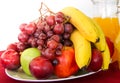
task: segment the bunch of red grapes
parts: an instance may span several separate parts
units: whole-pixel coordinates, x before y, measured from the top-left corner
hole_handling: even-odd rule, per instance
[[[53,15],[45,16],[43,17],[45,18],[38,18],[40,19],[36,22],[31,22],[28,24],[25,23],[20,25],[20,27],[19,27],[21,32],[19,33],[18,38],[19,42],[17,43],[17,47],[19,52],[24,50],[29,47],[37,47],[41,52],[42,56],[44,56],[50,60],[53,60],[57,55],[61,55],[62,50],[63,46],[72,46],[72,42],[70,40],[70,36],[74,28],[75,27],[71,24],[67,22],[66,21],[65,15],[61,12],[59,12]]]

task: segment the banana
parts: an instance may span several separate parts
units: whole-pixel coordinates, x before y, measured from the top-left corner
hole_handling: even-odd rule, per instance
[[[99,37],[99,41],[93,44],[96,46],[97,50],[98,49],[102,52],[103,62],[102,66],[102,70],[105,70],[109,68],[110,60],[110,52],[106,41],[105,36],[100,26],[92,19],[90,19],[91,23],[92,21],[96,27],[95,26],[97,33],[98,31]]]
[[[94,43],[97,48],[102,52],[104,52],[106,48],[106,41],[105,36],[101,28],[97,23],[97,22],[90,18],[89,19],[92,23],[93,21],[93,24],[97,27],[94,27],[99,35],[98,34],[99,38],[99,41],[95,43]]]
[[[102,52],[103,62],[102,66],[102,70],[107,70],[109,67],[109,65],[111,61],[110,57],[110,53],[107,43],[106,44],[106,48],[104,52]]]
[[[83,37],[78,30],[75,29],[72,33],[70,39],[73,43],[75,51],[75,59],[77,64],[80,69],[86,66],[88,66],[91,60],[91,47],[90,42]]]
[[[67,16],[71,17],[70,18],[69,22],[75,26],[80,32],[82,36],[86,38],[88,40],[94,43],[98,41],[99,38],[98,33],[97,33],[95,28],[93,27],[97,27],[89,20],[88,15],[87,17],[84,13],[77,9],[73,7],[67,7],[61,10],[61,12]]]
[[[88,65],[91,59],[91,49],[90,42],[93,42],[96,47],[97,48],[102,52],[103,62],[102,66],[102,70],[105,70],[109,68],[110,60],[110,52],[107,44],[105,38],[105,36],[102,30],[98,24],[92,19],[87,16],[79,10],[73,7],[67,7],[61,10],[61,13],[62,11],[65,15],[70,17],[70,18],[69,22],[75,26],[77,30],[74,30],[73,33],[72,33],[70,38],[73,43],[75,50],[75,55],[76,63],[78,64],[79,68],[81,68]]]

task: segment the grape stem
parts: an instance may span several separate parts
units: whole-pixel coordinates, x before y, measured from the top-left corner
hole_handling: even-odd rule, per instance
[[[39,19],[42,20],[44,20],[44,17],[47,15],[53,15],[51,14],[55,15],[55,13],[49,9],[47,5],[42,2],[41,1],[40,10],[39,8],[40,15]],[[65,21],[62,23],[67,23],[70,19],[70,17],[68,16],[63,17],[65,18]]]
[[[39,10],[40,14],[41,17],[40,17],[42,20],[44,16],[49,13],[52,14],[56,14],[50,10],[47,6],[47,5],[42,2],[41,1],[41,5]]]

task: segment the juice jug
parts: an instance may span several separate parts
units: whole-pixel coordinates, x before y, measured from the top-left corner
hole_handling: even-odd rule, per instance
[[[119,32],[119,27],[120,29],[119,25],[118,10],[118,6],[119,0],[91,0],[93,3],[93,19],[99,24],[103,31],[106,37],[109,37],[112,42],[115,43],[116,38]],[[118,55],[119,55],[115,47],[114,50],[115,50],[113,55],[112,58],[112,62],[117,61],[118,59]]]

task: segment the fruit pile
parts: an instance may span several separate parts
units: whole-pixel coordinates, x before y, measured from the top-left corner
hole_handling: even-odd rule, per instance
[[[1,56],[1,61],[4,67],[11,70],[16,70],[22,67],[23,71],[28,75],[36,77],[37,79],[41,79],[48,78],[53,75],[55,75],[60,78],[68,77],[75,74],[80,70],[83,68],[88,71],[97,71],[100,69],[105,70],[109,68],[110,60],[110,53],[112,57],[113,48],[110,47],[113,46],[111,41],[107,38],[107,42],[106,43],[106,38],[103,33],[99,26],[90,18],[88,17],[79,10],[73,7],[67,7],[56,13],[51,12],[48,7],[47,9],[47,13],[51,13],[49,15],[43,14],[41,14],[41,15],[37,21],[35,21],[28,23],[24,23],[19,26],[21,32],[18,35],[18,40],[20,41],[13,43],[9,44],[6,50]]]

